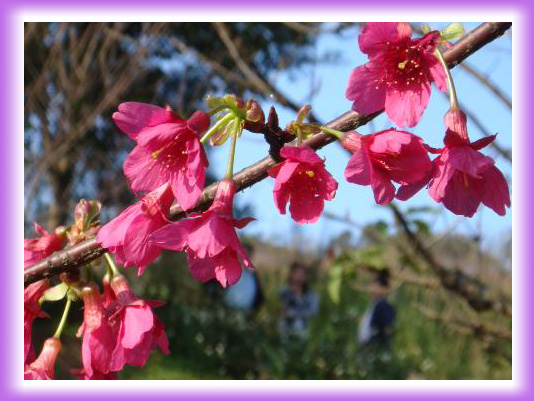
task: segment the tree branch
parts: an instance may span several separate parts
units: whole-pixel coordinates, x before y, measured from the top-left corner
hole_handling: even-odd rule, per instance
[[[46,277],[50,277],[65,271],[70,271],[79,268],[103,255],[106,251],[93,239],[89,239],[75,246],[66,248],[31,266],[24,270],[24,281],[27,285]],[[490,22],[482,24],[458,42],[444,54],[445,60],[453,67],[479,49],[500,36],[510,27],[512,23],[500,22],[502,23]],[[276,164],[272,157],[268,156],[234,175],[238,190],[242,190],[267,177],[267,170]],[[367,123],[381,113],[380,111],[372,115],[361,115],[353,111],[349,111],[326,124],[331,128],[342,131],[352,130]],[[191,211],[197,211],[206,210],[212,202],[218,182],[205,188],[198,203]],[[310,138],[303,143],[315,149],[319,149],[336,140],[332,135],[321,133]],[[181,218],[186,214],[179,206],[174,206],[171,210],[171,218]]]
[[[465,283],[473,283],[476,281],[467,276],[460,269],[451,269],[447,268],[437,261],[432,253],[422,242],[409,226],[408,222],[395,204],[391,203],[388,206],[392,211],[411,244],[416,251],[438,276],[444,288],[459,295],[466,300],[469,305],[475,310],[479,312],[491,310],[494,310],[506,316],[511,317],[511,308],[504,302],[488,298],[481,297],[469,290],[469,286]]]

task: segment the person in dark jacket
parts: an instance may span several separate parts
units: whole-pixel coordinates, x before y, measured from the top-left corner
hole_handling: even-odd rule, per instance
[[[360,329],[358,335],[358,339],[361,346],[368,347],[377,347],[389,353],[391,349],[391,340],[395,329],[396,313],[395,307],[385,298],[389,294],[390,275],[388,269],[381,269],[371,285],[370,291],[372,298],[372,303],[367,310],[360,323]]]

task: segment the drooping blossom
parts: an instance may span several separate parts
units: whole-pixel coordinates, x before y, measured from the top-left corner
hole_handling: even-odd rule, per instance
[[[399,126],[415,126],[420,119],[428,103],[431,91],[430,81],[434,80],[439,89],[445,93],[447,87],[445,71],[434,53],[438,45],[440,34],[436,31],[429,32],[421,38],[411,39],[412,32],[409,23],[379,22],[372,22],[366,24],[362,29],[358,38],[360,50],[369,56],[369,62],[354,69],[350,75],[346,91],[346,97],[353,102],[352,108],[359,113],[370,114],[384,109],[391,120]]]
[[[102,279],[103,290],[102,297],[102,303],[105,308],[109,308],[116,300],[116,297],[111,286],[111,275],[106,273]]]
[[[481,203],[494,210],[498,214],[503,216],[506,212],[506,206],[511,206],[508,183],[491,157],[483,155],[479,150],[487,146],[495,140],[496,135],[485,137],[471,143],[468,137],[465,114],[460,109],[451,109],[445,116],[446,131],[443,149],[430,149],[439,155],[433,162],[434,168],[429,187],[429,194],[435,200],[442,203],[448,209],[455,214],[472,217]]]
[[[98,379],[107,375],[110,371],[111,358],[116,344],[116,336],[109,323],[109,316],[102,303],[99,290],[96,285],[90,285],[82,288],[82,296],[84,303],[84,319],[82,324],[78,331],[77,336],[83,336],[82,349],[83,375],[90,379]]]
[[[32,326],[33,320],[37,317],[45,317],[49,316],[40,308],[39,300],[44,293],[49,287],[49,283],[47,279],[43,279],[27,286],[24,290],[24,361],[27,365],[35,359],[34,351],[32,345]]]
[[[326,169],[324,160],[319,157],[314,150],[306,146],[297,147],[293,146],[284,146],[279,154],[286,159],[269,170],[269,176],[276,178],[273,192],[275,204],[281,214],[285,214],[287,203],[290,203],[289,209],[293,220],[299,223],[313,223],[318,220],[324,208],[324,201],[333,199],[339,184]]]
[[[169,106],[163,108],[148,104],[133,102],[127,102],[119,105],[119,111],[113,114],[113,119],[122,131],[138,142],[136,146],[126,159],[123,166],[125,174],[133,191],[152,191],[159,187],[163,184],[169,182],[175,197],[182,208],[186,210],[195,205],[205,184],[205,170],[209,164],[203,147],[199,140],[199,135],[209,128],[210,121],[209,114],[197,110],[188,120],[183,119],[171,110]]]
[[[116,255],[116,262],[126,267],[137,266],[139,276],[143,273],[149,263],[161,254],[161,249],[148,242],[148,236],[153,232],[166,224],[173,199],[173,194],[169,184],[167,183],[146,195],[138,202],[124,210],[121,214],[101,228],[97,235],[98,242],[105,248]]]
[[[59,339],[55,337],[51,337],[45,341],[41,352],[36,360],[29,365],[25,365],[24,378],[26,380],[55,380],[54,370],[56,359],[61,347],[61,343]]]
[[[24,267],[27,267],[42,260],[54,252],[60,250],[63,246],[66,236],[65,231],[62,227],[58,227],[54,232],[50,233],[36,222],[34,222],[35,231],[41,236],[37,238],[24,239]]]
[[[343,146],[353,153],[344,172],[347,181],[353,183],[361,185],[371,185],[376,203],[384,205],[391,202],[395,196],[396,191],[392,181],[408,187],[416,186],[418,190],[428,182],[431,173],[432,165],[422,139],[410,133],[392,128],[369,135],[361,135],[356,132],[348,132],[343,139]],[[405,196],[400,199],[407,199],[417,191],[413,190],[408,196],[402,186],[397,193]]]
[[[151,309],[160,306],[164,302],[142,299],[132,292],[124,276],[118,275],[111,280],[111,287],[116,297],[116,302],[110,306],[111,314],[109,320],[116,333],[116,345],[111,358],[110,371],[119,371],[127,364],[139,366],[146,363],[151,351],[159,347],[165,354],[169,353],[169,342],[164,330],[164,326]]]
[[[83,368],[81,369],[72,369],[71,368],[70,373],[76,376],[77,380],[117,380],[118,378],[117,373],[115,372],[110,372],[106,374],[102,374],[101,372],[95,371],[94,371],[92,376],[90,376],[86,373],[84,369]]]
[[[224,179],[219,182],[213,203],[208,210],[193,218],[187,219],[172,223],[155,232],[149,239],[155,244],[163,248],[179,251],[186,250],[188,257],[190,271],[195,278],[203,282],[216,278],[224,288],[228,284],[233,285],[240,279],[242,269],[238,256],[246,267],[254,267],[236,233],[235,228],[244,228],[253,218],[247,218],[236,220],[233,215],[233,202],[236,186],[235,182],[231,179]]]

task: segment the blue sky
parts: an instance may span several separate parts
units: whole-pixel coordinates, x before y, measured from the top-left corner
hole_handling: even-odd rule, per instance
[[[320,35],[316,49],[318,58],[330,51],[340,51],[341,59],[335,63],[319,65],[292,76],[288,72],[280,71],[269,78],[282,93],[299,104],[311,104],[316,115],[325,123],[349,109],[352,105],[344,96],[347,79],[353,68],[365,62],[366,58],[359,50],[357,43],[358,29],[346,30],[342,36],[328,33]],[[250,235],[256,235],[282,243],[286,243],[297,238],[309,245],[319,245],[349,229],[356,238],[359,230],[323,217],[315,224],[299,225],[293,222],[288,214],[280,215],[274,205],[272,197],[273,179],[268,178],[239,194],[237,202],[252,204],[257,220],[246,227],[243,232]],[[392,221],[391,212],[387,208],[376,205],[370,188],[347,183],[342,175],[349,155],[337,144],[332,144],[318,152],[326,160],[327,168],[340,184],[335,199],[325,203],[325,211],[341,216],[345,216],[362,225],[378,220]],[[474,217],[470,219],[456,216],[434,202],[425,189],[409,200],[400,204],[404,208],[431,204],[443,210],[432,222],[432,229],[442,231],[455,224],[455,232],[471,235],[482,233],[483,245],[488,249],[495,249],[511,234],[512,220],[512,208],[502,217],[482,206]],[[490,133],[499,133],[497,141],[505,148],[512,148],[512,113],[499,99],[458,66],[453,72],[460,103],[477,116]],[[511,97],[512,79],[512,38],[506,35],[479,51],[468,59],[469,63],[485,74]],[[433,86],[430,102],[423,117],[417,126],[407,130],[420,136],[431,146],[440,147],[444,135],[443,116],[448,108],[448,99]],[[259,136],[245,133],[238,142],[235,172],[266,156],[268,148]],[[218,177],[223,176],[229,146],[217,147],[210,155],[212,170]],[[266,113],[271,105],[276,106],[282,126],[295,118],[295,113],[282,107],[273,99],[262,104]],[[394,126],[385,116],[380,116],[371,124],[361,128],[359,133],[368,133]],[[511,164],[489,147],[482,151],[495,158],[497,166],[511,179]],[[467,122],[471,140],[477,139],[482,135],[472,122]],[[314,84],[319,88],[310,100],[310,89]],[[471,29],[479,24],[468,23],[466,29]],[[431,27],[442,27],[446,25],[433,23]]]

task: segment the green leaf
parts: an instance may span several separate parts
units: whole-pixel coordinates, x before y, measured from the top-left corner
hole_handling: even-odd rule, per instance
[[[462,23],[451,23],[445,28],[441,31],[441,36],[444,41],[448,41],[458,39],[464,35],[465,33],[465,29]]]
[[[67,284],[63,282],[59,284],[46,290],[42,297],[45,301],[57,301],[63,299],[66,295],[69,288]]]

